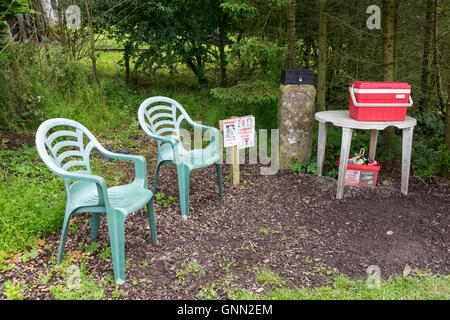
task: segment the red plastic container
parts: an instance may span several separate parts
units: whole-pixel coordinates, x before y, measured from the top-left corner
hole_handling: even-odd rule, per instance
[[[359,121],[404,121],[408,107],[412,106],[412,99],[410,95],[411,87],[408,83],[392,82],[362,82],[358,81],[351,83],[349,89],[350,111],[350,117]]]
[[[347,164],[347,169],[344,184],[354,186],[376,186],[378,174],[381,168],[380,164],[369,166],[370,165],[352,164]],[[338,160],[339,165],[340,160]]]

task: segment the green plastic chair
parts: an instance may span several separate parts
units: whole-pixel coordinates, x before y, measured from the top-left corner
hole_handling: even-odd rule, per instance
[[[139,106],[138,117],[140,125],[144,132],[151,138],[157,141],[158,145],[158,157],[153,185],[153,193],[156,194],[156,188],[160,166],[164,164],[176,165],[177,170],[181,212],[183,218],[189,217],[189,178],[191,170],[205,167],[215,163],[216,165],[219,193],[220,197],[223,198],[222,183],[221,166],[219,162],[219,131],[215,128],[195,123],[180,104],[174,100],[166,97],[156,96],[147,99]],[[186,150],[183,146],[181,139],[180,126],[184,120],[191,126],[209,133],[210,139],[208,146],[200,149]]]
[[[55,118],[43,122],[38,129],[36,135],[36,144],[39,155],[48,168],[56,174],[63,178],[67,194],[66,207],[57,260],[57,265],[61,262],[66,239],[70,216],[75,213],[91,212],[91,224],[90,237],[93,239],[97,238],[99,231],[100,213],[105,212],[107,217],[115,280],[115,284],[123,284],[125,280],[124,235],[124,222],[128,214],[137,211],[146,205],[149,221],[153,245],[157,243],[156,230],[153,206],[153,193],[148,189],[146,163],[145,158],[140,156],[121,154],[111,152],[102,147],[95,137],[81,124],[72,120],[60,118]],[[109,158],[133,161],[135,166],[135,180],[130,184],[108,188],[103,177],[92,174],[89,161],[91,152],[93,148]]]

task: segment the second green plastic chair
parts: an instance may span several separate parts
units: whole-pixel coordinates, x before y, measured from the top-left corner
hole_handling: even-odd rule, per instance
[[[156,188],[160,166],[164,164],[176,165],[177,170],[181,212],[183,218],[187,218],[189,214],[189,182],[190,172],[194,169],[203,168],[215,163],[216,167],[219,191],[220,198],[223,196],[222,183],[221,166],[219,162],[219,131],[215,128],[195,123],[189,116],[183,107],[176,101],[170,98],[159,96],[146,99],[140,106],[138,113],[138,117],[140,125],[144,132],[151,138],[157,141],[159,150],[153,186],[153,192],[156,193]],[[184,120],[192,127],[209,133],[209,144],[207,147],[190,150],[185,149],[181,140],[180,126]]]

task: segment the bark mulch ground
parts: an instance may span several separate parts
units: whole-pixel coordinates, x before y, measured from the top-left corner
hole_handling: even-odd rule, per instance
[[[406,265],[439,274],[449,274],[449,188],[446,182],[435,179],[411,179],[407,197],[400,193],[399,171],[380,172],[378,187],[345,188],[344,200],[335,200],[336,180],[281,170],[275,175],[260,175],[260,165],[241,165],[241,186],[232,186],[228,178],[230,166],[223,164],[224,198],[219,198],[214,166],[194,171],[191,177],[190,192],[190,215],[188,219],[181,219],[179,204],[176,169],[170,166],[162,166],[157,192],[164,193],[164,197],[155,203],[158,238],[158,246],[152,246],[146,212],[141,210],[127,217],[125,245],[127,264],[126,279],[120,299],[186,299],[209,298],[226,299],[234,289],[245,289],[250,292],[266,292],[281,284],[279,280],[273,283],[257,281],[257,275],[265,269],[278,273],[284,287],[300,287],[330,284],[334,276],[341,274],[353,278],[366,279],[366,268],[371,265],[379,266],[383,280],[401,274]],[[56,277],[51,278],[46,285],[38,285],[40,274],[51,268],[50,258],[56,256],[60,233],[56,232],[48,236],[37,258],[27,263],[17,263],[14,269],[4,272],[4,280],[18,278],[31,286],[25,296],[31,299],[52,299],[47,287],[62,281]],[[78,231],[69,234],[64,252],[73,257],[74,252],[85,253],[85,248],[94,241],[89,239],[89,214],[82,214],[74,217],[74,226]],[[97,248],[84,268],[98,279],[105,279],[113,273],[111,258],[101,259]],[[102,216],[100,235],[95,241],[101,244],[108,242],[106,217]],[[155,149],[148,164],[150,184],[153,178]],[[111,297],[111,290],[106,290],[105,297]],[[132,177],[133,166],[126,168]],[[387,179],[393,183],[386,185],[382,182]]]

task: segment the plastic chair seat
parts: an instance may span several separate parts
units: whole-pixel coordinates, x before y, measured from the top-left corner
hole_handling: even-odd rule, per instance
[[[120,210],[126,214],[134,212],[145,206],[149,202],[153,195],[151,191],[136,184],[129,184],[125,185],[117,186],[106,189],[110,205],[112,209]],[[71,194],[70,198],[72,206],[77,207],[90,207],[99,206],[98,192],[96,184],[94,183],[83,181],[77,181],[71,185],[69,193]]]
[[[214,152],[215,150],[215,144],[209,144],[206,148],[202,149],[184,150],[185,149],[179,150],[178,157],[178,161],[185,165],[188,165],[191,169],[196,169],[205,167],[217,162],[219,159],[219,154]],[[174,156],[173,147],[169,144],[165,144],[160,147],[159,153],[159,161],[167,161],[174,162]]]

